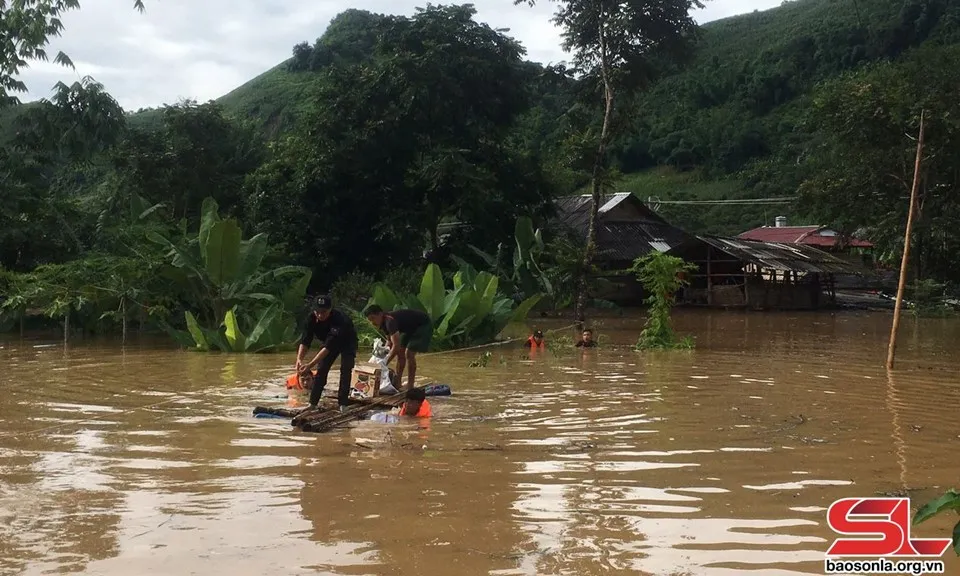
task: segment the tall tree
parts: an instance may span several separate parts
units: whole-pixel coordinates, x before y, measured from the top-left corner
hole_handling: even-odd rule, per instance
[[[912,236],[911,261],[915,277],[960,281],[956,263],[960,245],[960,205],[956,192],[960,183],[960,105],[956,98],[960,85],[956,72],[960,62],[960,46],[922,48],[901,61],[877,63],[823,85],[815,97],[808,121],[819,129],[820,144],[810,152],[810,178],[800,186],[801,204],[819,221],[835,226],[846,236],[862,230],[876,246],[879,257],[895,265],[900,257],[914,169],[914,162],[921,111],[925,111],[924,157],[921,166],[915,224]]]
[[[590,269],[596,249],[596,220],[605,183],[608,148],[614,128],[615,97],[621,89],[629,92],[645,88],[661,68],[663,61],[690,56],[696,24],[690,14],[691,9],[704,7],[700,0],[635,0],[627,2],[612,0],[552,0],[558,5],[553,21],[562,28],[563,48],[574,53],[574,67],[589,79],[598,83],[602,91],[603,113],[599,134],[594,137],[596,150],[591,169],[591,208],[583,268]],[[583,278],[577,299],[576,315],[578,322],[583,323],[587,296],[587,282]],[[537,0],[515,0],[515,4],[535,4]]]
[[[65,12],[80,8],[79,0],[0,0],[0,63],[0,106],[19,103],[19,99],[10,96],[10,92],[27,92],[26,86],[16,77],[21,69],[28,65],[29,60],[49,60],[45,49],[51,37],[59,37],[63,29],[61,17]],[[54,62],[73,68],[73,64],[69,57],[61,51],[54,57]],[[134,0],[134,8],[141,12],[145,10],[143,0]]]
[[[14,269],[28,269],[41,263],[58,262],[85,249],[82,230],[83,220],[78,217],[81,194],[92,189],[103,172],[98,156],[121,137],[125,124],[122,107],[97,83],[88,77],[70,86],[60,83],[52,101],[42,100],[34,106],[27,107],[15,120],[12,140],[0,153],[0,187],[4,192],[0,216],[0,265]]]
[[[288,229],[293,250],[314,266],[319,283],[325,274],[383,267],[385,262],[404,264],[421,255],[425,244],[438,245],[437,225],[447,217],[484,228],[489,238],[511,237],[515,213],[544,206],[550,193],[538,166],[514,147],[509,134],[530,102],[522,60],[523,48],[513,39],[473,19],[475,11],[472,6],[442,6],[419,10],[413,17],[385,17],[367,35],[377,42],[362,61],[355,61],[359,48],[352,42],[330,42],[331,50],[347,49],[346,58],[334,52],[318,82],[313,110],[291,142],[278,144],[276,157],[252,181],[251,204],[263,229]]]
[[[202,104],[188,101],[163,108],[160,130],[130,130],[111,155],[116,177],[106,193],[114,196],[107,204],[126,205],[134,192],[152,204],[164,203],[175,218],[185,218],[194,223],[199,221],[202,202],[205,197],[213,198],[234,216],[243,205],[241,193],[245,178],[261,164],[266,150],[263,139],[248,122],[242,122],[226,115],[220,105],[214,102]]]

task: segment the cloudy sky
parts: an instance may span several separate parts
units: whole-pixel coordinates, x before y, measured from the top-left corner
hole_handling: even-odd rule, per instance
[[[63,19],[65,29],[62,37],[53,39],[47,50],[51,57],[60,49],[68,54],[76,65],[76,72],[51,63],[35,62],[20,75],[31,93],[20,96],[22,102],[48,96],[56,81],[73,82],[84,76],[93,76],[128,110],[157,106],[189,98],[201,101],[217,98],[289,57],[293,45],[303,40],[313,42],[336,14],[350,7],[376,12],[411,14],[416,6],[426,5],[426,0],[173,0],[145,0],[147,11],[141,14],[132,8],[133,0],[81,0],[81,9],[67,14]],[[543,0],[534,8],[513,5],[513,0],[474,0],[479,19],[499,28],[505,28],[527,48],[529,59],[541,62],[557,62],[568,59],[559,46],[559,33],[550,22],[553,6]],[[695,15],[701,23],[758,9],[762,10],[779,5],[782,0],[708,0],[706,8]]]

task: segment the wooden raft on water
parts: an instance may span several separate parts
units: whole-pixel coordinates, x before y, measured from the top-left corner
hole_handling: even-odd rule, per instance
[[[253,414],[267,414],[292,418],[291,424],[303,431],[316,433],[325,432],[362,418],[374,410],[386,410],[401,406],[406,398],[408,392],[402,391],[396,394],[385,396],[378,396],[368,399],[352,400],[352,405],[340,413],[336,403],[328,403],[318,406],[318,410],[304,414],[305,409],[272,408],[259,406],[254,408]]]

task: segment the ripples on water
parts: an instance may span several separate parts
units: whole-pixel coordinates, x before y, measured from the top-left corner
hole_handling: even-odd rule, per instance
[[[833,536],[824,525],[825,507],[838,498],[917,488],[914,499],[926,502],[958,481],[960,465],[948,449],[960,433],[953,411],[960,396],[960,371],[952,354],[960,332],[957,322],[903,323],[899,369],[890,379],[882,368],[889,316],[682,314],[677,329],[697,336],[698,348],[690,353],[638,354],[630,349],[641,321],[607,321],[598,327],[606,339],[602,349],[528,358],[517,347],[498,350],[488,368],[468,369],[471,353],[426,358],[422,363],[424,375],[452,385],[454,397],[433,399],[435,417],[428,427],[364,423],[322,436],[293,433],[285,421],[250,418],[253,405],[284,405],[282,382],[290,362],[277,356],[236,357],[80,344],[70,350],[9,341],[3,344],[0,409],[0,570],[3,574],[70,572],[97,574],[277,573],[380,574],[822,574],[823,553]],[[948,533],[951,518],[925,524],[914,535],[926,537]],[[947,554],[948,571],[958,563]]]

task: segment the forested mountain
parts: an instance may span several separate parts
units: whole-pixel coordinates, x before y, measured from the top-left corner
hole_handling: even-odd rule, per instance
[[[523,47],[507,34],[475,21],[470,7],[446,6],[403,17],[348,10],[336,17],[316,41],[293,45],[291,58],[213,102],[124,113],[104,88],[91,79],[60,89],[53,100],[6,109],[0,117],[0,268],[18,272],[100,258],[157,258],[161,252],[143,238],[150,231],[181,238],[200,224],[203,199],[214,198],[224,215],[238,217],[246,233],[268,232],[273,247],[267,262],[295,262],[314,270],[314,288],[323,288],[352,270],[375,276],[420,262],[424,249],[438,249],[437,224],[452,219],[465,224],[444,249],[470,255],[468,244],[495,253],[499,242],[511,243],[517,215],[533,214],[541,225],[556,196],[577,191],[587,184],[601,108],[596,83],[562,66],[546,67],[526,61]],[[772,10],[712,22],[701,28],[694,60],[619,95],[611,163],[622,174],[614,188],[667,200],[797,197],[790,205],[662,205],[665,216],[691,231],[734,234],[786,214],[793,222],[832,224],[845,233],[863,229],[886,255],[898,254],[921,110],[926,110],[928,152],[921,186],[922,208],[916,231],[917,272],[942,280],[960,280],[960,204],[955,193],[960,175],[960,125],[960,4],[946,0],[797,0]]]
[[[795,196],[802,181],[809,175],[804,166],[817,139],[817,122],[809,116],[819,86],[872,64],[898,62],[907,51],[919,47],[938,53],[960,41],[960,5],[946,0],[794,0],[774,9],[729,18],[704,24],[695,62],[651,86],[648,92],[620,110],[629,119],[616,144],[617,165],[625,175],[618,189],[665,200],[702,200]],[[270,138],[290,130],[304,111],[318,72],[336,61],[360,62],[371,53],[376,40],[372,32],[381,16],[351,9],[338,16],[315,44],[301,43],[294,47],[293,57],[218,99],[227,114],[256,120]],[[734,234],[758,225],[771,223],[775,215],[788,215],[792,221],[827,222],[826,217],[800,202],[790,205],[661,207],[665,216],[694,231]],[[532,114],[542,132],[562,133],[562,126],[552,126],[570,103],[567,84],[559,94],[549,86],[541,88]],[[133,116],[131,122],[153,122],[159,114],[150,110]]]
[[[850,74],[874,66],[901,60],[910,49],[922,46],[929,53],[942,51],[960,40],[960,4],[946,0],[798,0],[775,9],[717,21],[704,26],[698,58],[692,66],[656,84],[630,112],[633,125],[622,137],[621,167],[627,173],[667,166],[674,172],[688,173],[685,178],[665,178],[659,187],[648,174],[634,188],[645,196],[649,192],[665,198],[686,199],[792,196],[809,172],[807,163],[821,134],[819,119],[811,114],[818,97],[830,88],[826,84],[848,80]],[[764,223],[771,224],[777,207],[747,209],[737,208],[683,208],[684,213],[670,213],[691,228],[733,233]],[[796,203],[788,215],[794,220],[806,217],[815,222],[830,215],[815,213],[808,204]],[[704,182],[684,190],[689,179]]]

